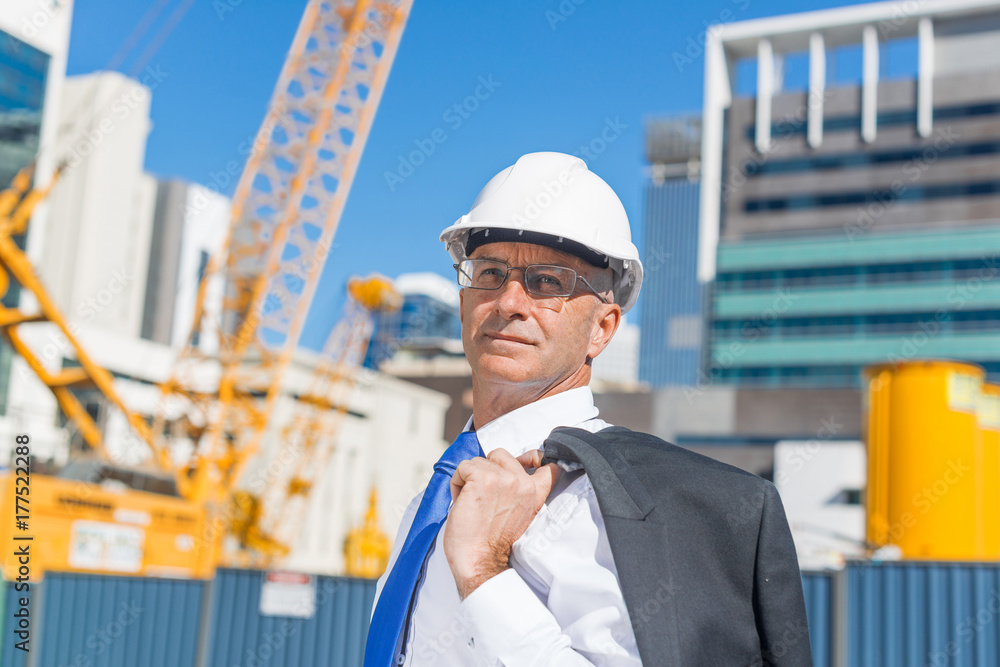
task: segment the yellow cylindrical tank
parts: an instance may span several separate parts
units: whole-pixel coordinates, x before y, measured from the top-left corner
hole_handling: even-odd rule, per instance
[[[989,557],[1000,559],[1000,385],[990,384],[982,384],[980,402],[977,414],[983,453],[984,491],[985,549]]]
[[[984,506],[984,453],[976,416],[985,372],[979,366],[949,361],[924,360],[872,366],[866,369],[866,438],[869,465],[866,504],[868,540],[878,546],[896,545],[907,559],[983,560],[994,556],[987,553]]]

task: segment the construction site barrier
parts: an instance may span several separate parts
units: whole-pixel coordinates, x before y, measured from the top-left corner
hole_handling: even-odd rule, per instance
[[[213,580],[177,580],[51,572],[31,589],[31,654],[15,648],[14,614],[19,604],[13,582],[3,582],[3,635],[0,639],[1,667],[136,667],[287,667],[318,664],[327,667],[361,667],[376,581],[313,575],[308,582],[315,592],[311,609],[297,617],[262,614],[261,601],[267,571],[220,569]],[[1000,663],[1000,563],[904,561],[883,563],[851,562],[841,571],[802,573],[810,637],[815,667],[994,666]],[[782,640],[790,645],[807,637],[802,628],[789,628]],[[771,650],[776,653],[789,647],[780,644]]]

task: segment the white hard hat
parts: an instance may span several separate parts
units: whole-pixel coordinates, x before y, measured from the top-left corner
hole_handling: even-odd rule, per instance
[[[440,238],[456,263],[466,258],[471,239],[473,248],[488,242],[515,241],[537,243],[569,252],[597,266],[609,266],[615,274],[614,295],[624,314],[635,304],[642,281],[642,267],[636,247],[631,241],[630,226],[623,205],[609,185],[588,169],[584,161],[574,156],[553,152],[538,152],[524,155],[514,164],[495,175],[479,193],[470,211],[441,233]]]

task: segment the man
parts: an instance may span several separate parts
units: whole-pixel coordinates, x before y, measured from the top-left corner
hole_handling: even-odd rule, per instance
[[[463,433],[442,457],[425,492],[405,512],[386,575],[380,579],[366,653],[365,667],[396,665],[639,665],[640,653],[598,499],[588,474],[542,463],[541,445],[556,427],[573,426],[595,434],[610,425],[599,419],[589,387],[592,361],[608,346],[625,312],[635,304],[642,281],[642,268],[623,206],[610,187],[577,158],[559,153],[527,154],[489,181],[467,213],[440,235],[454,261],[461,287],[462,343],[473,373],[473,416]],[[687,646],[672,653],[677,664],[712,664],[697,645],[733,646],[724,664],[808,664],[808,635],[803,638],[804,610],[794,551],[779,501],[776,509],[766,509],[765,481],[686,452],[672,460],[694,469],[686,479],[699,479],[704,470],[749,491],[749,508],[716,503],[719,488],[696,488],[680,503],[686,524],[666,537],[675,564],[710,562],[703,582],[687,570],[666,568],[669,579],[686,577],[695,594],[679,600],[672,582],[662,595],[673,611],[653,619],[673,624],[663,635]],[[784,639],[775,641],[776,613],[766,591],[775,586],[794,591],[781,597],[791,622]],[[711,525],[724,544],[704,554],[697,532]],[[714,593],[718,591],[718,613],[706,612]],[[762,576],[758,572],[779,572],[781,581]],[[639,581],[651,591],[664,582]],[[741,532],[727,532],[734,518]],[[727,538],[749,543],[728,546]]]

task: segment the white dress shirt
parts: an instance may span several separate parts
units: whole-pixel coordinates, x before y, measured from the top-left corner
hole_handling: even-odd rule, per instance
[[[437,535],[418,586],[401,665],[416,667],[441,666],[513,666],[641,665],[603,521],[593,487],[584,472],[565,473],[527,530],[514,544],[510,560],[512,567],[487,581],[462,601],[443,550],[444,526]],[[610,425],[599,419],[590,388],[582,387],[548,397],[502,416],[476,430],[484,454],[503,447],[514,457],[539,447],[556,426],[574,426],[595,432]],[[422,493],[411,502],[403,516],[386,572],[392,569],[421,500]],[[385,574],[377,582],[376,605],[385,581]]]

